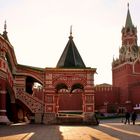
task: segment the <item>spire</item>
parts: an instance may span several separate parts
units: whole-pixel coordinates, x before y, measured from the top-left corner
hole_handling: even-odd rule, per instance
[[[127,15],[125,26],[125,28],[129,27],[133,27],[133,23],[132,22],[130,13],[129,8],[129,3],[127,4],[128,8]]]
[[[128,8],[129,10],[129,3],[127,3]]]
[[[86,68],[86,67],[78,51],[78,49],[77,49],[73,40],[72,33],[72,25],[70,28],[70,33],[69,40],[59,60],[56,67],[59,68]]]
[[[7,28],[6,21],[5,19],[4,26],[4,30],[5,32]]]
[[[8,32],[6,30],[7,28],[6,19],[4,23],[4,28],[3,35],[2,35],[6,41],[7,40],[9,42],[10,42],[7,35]]]
[[[72,32],[72,24],[70,27],[70,34],[69,39],[73,39]]]

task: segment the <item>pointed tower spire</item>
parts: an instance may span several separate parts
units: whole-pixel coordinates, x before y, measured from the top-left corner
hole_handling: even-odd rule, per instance
[[[130,13],[129,8],[129,4],[128,2],[127,7],[128,7],[126,20],[125,27],[122,28],[122,45],[127,46],[128,46],[129,43],[129,46],[134,46],[135,45],[136,47],[137,43],[137,27],[134,26],[132,22]],[[131,33],[131,37],[130,39],[130,35]]]
[[[6,19],[4,23],[4,28],[3,35],[2,35],[6,41],[7,40],[9,42],[10,42],[8,38],[7,32],[8,33],[6,30],[7,28]]]
[[[7,28],[6,21],[5,19],[4,26],[4,30],[5,32]]]
[[[69,40],[59,60],[56,67],[59,68],[86,68],[86,67],[82,59],[82,57],[81,57],[79,52],[75,45],[74,40],[73,42],[72,29],[72,25],[70,28],[70,33]]]
[[[129,8],[129,3],[127,4],[128,8],[127,15],[125,26],[125,28],[129,27],[129,28],[133,27],[133,25],[130,13]]]
[[[70,36],[72,36],[72,24],[70,27]]]
[[[69,39],[73,39],[72,32],[72,24],[70,27],[70,34]]]

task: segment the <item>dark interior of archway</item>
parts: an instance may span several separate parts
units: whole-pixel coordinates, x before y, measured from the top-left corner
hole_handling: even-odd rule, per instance
[[[23,111],[27,113],[26,114],[32,115],[31,111],[21,102],[18,100],[17,99],[15,104],[11,104],[11,100],[9,92],[7,92],[6,97],[6,112],[7,110],[6,114],[8,118],[11,122],[18,122],[17,111],[20,109],[25,110]]]
[[[83,85],[82,85],[78,83],[76,84],[74,84],[71,89],[71,92],[75,90],[75,89],[79,89],[84,90],[84,89]]]
[[[6,112],[7,110],[6,114],[9,120],[12,121],[13,121],[13,114],[11,106],[11,101],[9,92],[7,92],[6,97]]]
[[[28,116],[33,116],[32,112],[29,110],[29,109],[24,103],[17,99],[16,102],[16,108],[18,112],[20,109],[24,112],[24,115],[28,117],[30,117]],[[30,118],[28,118],[28,119],[29,119]]]
[[[26,92],[30,94],[32,94],[33,93],[32,88],[34,83],[34,79],[31,77],[27,77],[26,80]]]
[[[33,88],[34,83],[37,82],[37,83],[42,84],[38,82],[40,81],[38,81],[34,78],[29,76],[26,78],[26,92],[30,94],[34,93],[33,92],[32,88]]]
[[[56,88],[57,92],[61,89],[68,89],[67,85],[63,83],[61,83],[57,85]]]

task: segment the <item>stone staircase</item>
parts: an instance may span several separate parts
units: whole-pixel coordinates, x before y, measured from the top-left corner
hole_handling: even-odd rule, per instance
[[[35,97],[25,92],[17,92],[16,95],[16,99],[18,99],[23,103],[30,109],[32,113],[43,113],[44,109],[44,105],[43,101],[42,101]]]

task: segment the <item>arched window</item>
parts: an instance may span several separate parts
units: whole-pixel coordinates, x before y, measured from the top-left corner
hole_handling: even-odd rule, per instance
[[[56,91],[59,92],[68,92],[68,88],[66,84],[64,83],[59,83],[56,87]]]
[[[77,83],[73,85],[71,89],[71,91],[72,93],[77,92],[83,92],[84,90],[84,86],[82,84],[78,83]]]

